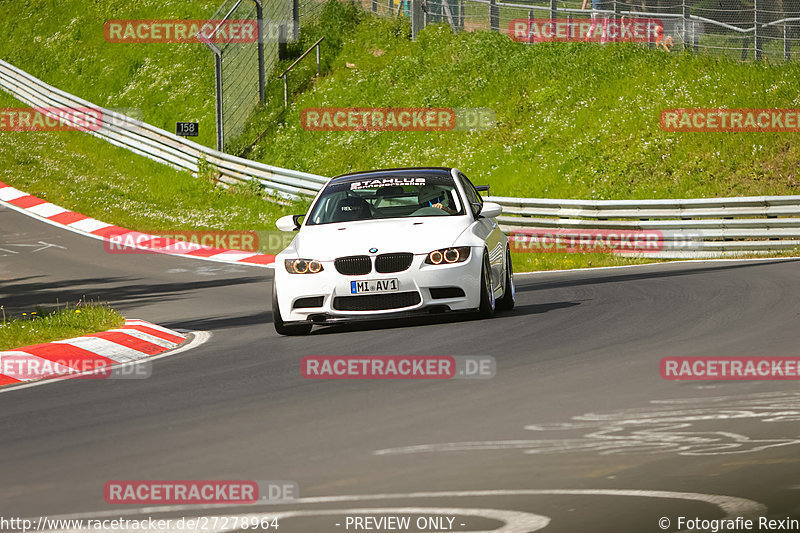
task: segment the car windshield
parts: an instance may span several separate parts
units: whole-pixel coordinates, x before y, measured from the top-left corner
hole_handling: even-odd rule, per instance
[[[308,218],[307,225],[314,225],[365,220],[433,216],[448,216],[463,215],[465,211],[452,178],[448,175],[422,176],[381,176],[373,174],[366,175],[347,176],[333,180],[327,185],[314,206]]]

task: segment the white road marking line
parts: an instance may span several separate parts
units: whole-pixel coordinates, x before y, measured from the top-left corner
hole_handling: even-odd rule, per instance
[[[745,419],[770,423],[800,421],[800,393],[760,393],[734,397],[730,396],[652,401],[655,407],[625,409],[608,413],[588,413],[573,417],[570,422],[526,425],[524,429],[531,431],[582,431],[580,437],[552,439],[472,441],[415,445],[373,451],[375,455],[519,449],[529,454],[563,453],[593,451],[600,455],[619,453],[674,453],[687,456],[728,455],[752,453],[771,448],[800,445],[800,437],[789,427],[791,433],[784,438],[757,438],[717,428],[706,430],[696,426],[698,422],[715,422]]]
[[[494,489],[492,490],[448,491],[387,494],[350,495],[299,498],[282,501],[280,505],[294,505],[373,501],[397,499],[412,499],[474,497],[566,495],[583,496],[610,496],[639,497],[703,502],[716,506],[730,517],[741,516],[746,517],[764,515],[767,511],[767,506],[749,499],[723,495],[685,492],[626,489]],[[228,504],[208,504],[206,505],[172,505],[148,507],[126,510],[116,510],[93,513],[76,513],[51,517],[55,519],[68,519],[118,517],[130,514],[145,515],[156,513],[190,511],[198,511],[210,509],[230,508]],[[254,507],[273,507],[278,504],[253,504]],[[276,513],[263,513],[271,516]]]
[[[524,512],[490,509],[432,508],[416,507],[406,508],[362,508],[347,509],[286,511],[273,513],[258,513],[234,515],[225,521],[228,527],[216,528],[202,528],[205,533],[223,533],[242,530],[241,525],[243,521],[251,520],[255,521],[276,519],[280,522],[287,519],[311,516],[348,515],[404,514],[444,516],[476,516],[500,521],[505,524],[498,529],[483,531],[475,531],[471,533],[529,533],[537,531],[547,526],[550,521],[549,517]],[[195,533],[200,529],[184,527],[158,530],[140,529],[141,533]],[[47,533],[81,533],[94,530],[88,528],[51,531]],[[128,533],[128,530],[118,529],[104,529],[104,533]],[[209,523],[213,525],[213,518]]]

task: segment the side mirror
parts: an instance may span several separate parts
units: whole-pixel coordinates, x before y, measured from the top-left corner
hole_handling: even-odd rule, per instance
[[[287,215],[280,218],[276,221],[276,227],[281,231],[291,232],[292,231],[297,231],[299,228],[305,215]]]
[[[485,218],[494,218],[502,214],[502,206],[496,203],[492,202],[485,202],[482,204],[482,208],[479,214]]]

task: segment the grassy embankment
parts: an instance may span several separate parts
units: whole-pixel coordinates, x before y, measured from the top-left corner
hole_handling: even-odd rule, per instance
[[[328,75],[309,83],[313,61],[304,62],[291,87],[298,92],[289,111],[283,111],[279,82],[269,85],[270,102],[256,114],[235,149],[270,164],[328,175],[369,168],[421,165],[450,165],[459,167],[478,184],[490,184],[495,195],[561,198],[672,198],[797,193],[800,156],[797,133],[667,133],[658,124],[661,109],[679,107],[799,107],[800,64],[742,63],[719,57],[655,51],[637,45],[551,44],[524,45],[487,31],[454,35],[446,27],[430,27],[412,43],[407,21],[355,15],[345,3],[329,8],[320,25],[304,32],[300,43],[293,44],[295,54],[323,34],[328,47],[322,51]],[[257,191],[220,192],[207,183],[134,156],[79,133],[0,133],[1,180],[103,220],[143,230],[198,229],[271,229],[275,217],[303,206],[286,209],[264,203]],[[143,108],[145,120],[166,127],[180,117],[192,116],[207,125],[213,110],[208,52],[199,45],[111,45],[101,40],[103,19],[181,16],[196,18],[213,10],[213,2],[170,3],[133,12],[112,10],[67,0],[58,4],[71,23],[59,26],[48,13],[45,20],[21,17],[0,32],[0,55],[52,83],[102,105]],[[299,119],[303,107],[374,106],[490,107],[496,111],[497,125],[482,132],[314,132],[302,130]],[[610,255],[516,254],[517,270],[624,264],[635,261]],[[23,41],[36,42],[38,47],[22,46]]]

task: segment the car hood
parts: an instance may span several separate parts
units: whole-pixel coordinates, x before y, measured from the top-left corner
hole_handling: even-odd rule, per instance
[[[294,242],[295,248],[300,257],[321,260],[332,260],[338,257],[354,255],[370,255],[370,248],[377,248],[377,252],[372,253],[409,252],[416,254],[426,254],[433,250],[453,245],[458,237],[471,224],[467,216],[439,216],[401,219],[374,220],[328,224],[313,226],[305,226],[301,229]]]

